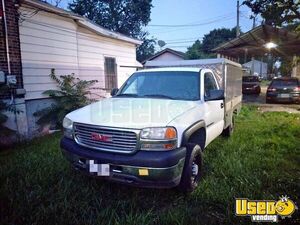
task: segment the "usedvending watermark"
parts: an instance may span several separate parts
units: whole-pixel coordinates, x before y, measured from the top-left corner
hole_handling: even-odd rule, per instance
[[[286,196],[281,196],[278,201],[270,200],[251,200],[243,198],[237,198],[235,202],[235,216],[250,216],[252,222],[279,222],[279,215],[283,219],[287,217],[291,217],[297,208],[298,209],[294,202]]]

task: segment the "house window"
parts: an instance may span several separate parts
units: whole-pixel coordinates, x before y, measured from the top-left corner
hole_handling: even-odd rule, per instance
[[[117,70],[116,59],[111,57],[105,57],[104,69],[105,75],[105,88],[109,90],[114,89],[112,88],[117,88]]]

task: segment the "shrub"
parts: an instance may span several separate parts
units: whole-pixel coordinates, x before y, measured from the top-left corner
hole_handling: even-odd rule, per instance
[[[18,109],[17,111],[15,105],[11,104],[9,104],[5,102],[1,99],[0,100],[0,133],[6,136],[14,133],[14,131],[4,126],[4,124],[7,120],[8,119],[7,115],[3,114],[6,112],[17,113],[19,113]],[[7,85],[0,85],[0,96],[6,95],[9,91],[9,89]]]
[[[66,75],[59,76],[59,79],[55,74],[55,70],[53,68],[49,77],[57,83],[58,90],[48,90],[42,93],[52,98],[55,102],[48,107],[38,111],[33,115],[39,117],[37,124],[43,125],[51,123],[55,123],[56,127],[61,127],[64,116],[68,113],[74,110],[82,107],[90,103],[95,100],[88,98],[91,93],[92,85],[98,81],[94,80],[87,81],[76,78],[74,74]]]

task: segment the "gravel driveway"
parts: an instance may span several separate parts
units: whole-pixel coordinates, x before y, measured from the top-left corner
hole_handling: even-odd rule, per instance
[[[300,113],[300,104],[266,104],[266,92],[267,88],[266,86],[262,86],[260,95],[243,95],[243,104],[247,104],[254,105],[258,107],[260,111],[264,112],[269,111],[289,112],[290,113]]]

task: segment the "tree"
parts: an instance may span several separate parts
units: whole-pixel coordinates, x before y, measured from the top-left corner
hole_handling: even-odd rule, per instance
[[[59,6],[62,0],[44,0],[47,2],[57,7],[58,6]]]
[[[235,28],[229,29],[225,28],[221,28],[219,29],[215,29],[204,35],[202,42],[201,43],[198,39],[191,47],[189,47],[185,56],[189,59],[210,58],[215,57],[215,54],[211,52],[213,51],[211,50],[215,48],[221,44],[235,38],[236,34]]]
[[[202,56],[204,56],[202,43],[198,40],[196,40],[194,44],[190,47],[188,47],[188,49],[186,53],[186,58],[189,59],[196,59],[205,58]]]
[[[149,38],[147,32],[144,32],[141,36],[140,40],[144,41],[143,42],[137,49],[137,60],[140,62],[142,62],[155,54],[155,50],[156,40],[153,38]]]
[[[225,28],[218,28],[220,29],[215,29],[209,32],[208,34],[204,35],[203,42],[202,40],[203,47],[203,51],[207,54],[211,53],[211,50],[217,47],[221,44],[230,40],[234,39],[236,36],[236,28],[229,29]]]
[[[289,24],[298,21],[300,17],[300,13],[299,9],[300,5],[300,1],[298,0],[244,0],[243,4],[248,6],[256,16],[257,15],[259,14],[265,19],[265,23],[270,25],[274,25],[281,26],[285,24]]]
[[[150,16],[152,5],[152,0],[73,0],[73,2],[69,4],[69,9],[73,12],[86,17],[92,21],[112,31],[118,32],[132,37],[139,37],[142,32],[142,27],[147,25],[150,21]]]

